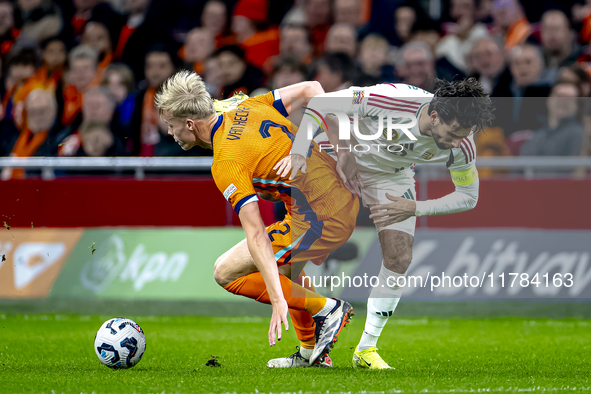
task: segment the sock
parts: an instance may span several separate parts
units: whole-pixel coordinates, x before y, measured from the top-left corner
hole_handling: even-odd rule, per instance
[[[370,334],[365,331],[363,333],[360,341],[358,347],[359,350],[364,350],[369,348],[376,347],[379,336],[375,336]]]
[[[300,353],[302,357],[309,360],[312,355],[313,351],[313,347],[312,349],[309,349],[301,347],[300,349]]]
[[[289,308],[297,310],[304,310],[313,315],[321,311],[327,303],[327,298],[304,288],[294,283],[284,275],[279,274],[283,294]],[[241,295],[255,300],[262,303],[270,304],[270,300],[261,272],[256,272],[240,277],[223,288],[234,294]]]
[[[303,349],[313,349],[315,345],[315,323],[311,314],[304,310],[289,309],[289,311],[294,329],[297,337],[300,341],[300,352],[303,356]],[[301,285],[312,292],[316,292],[313,286],[309,281],[302,281],[303,276],[307,275],[303,270],[299,277],[293,282],[300,285]]]
[[[362,336],[363,344],[360,340],[359,350],[363,350],[369,347],[374,347],[377,343],[377,339],[380,335],[389,318],[393,313],[400,299],[402,289],[396,285],[396,280],[405,275],[396,273],[385,268],[382,263],[381,271],[378,276],[379,280],[378,286],[373,288],[369,297],[367,307],[367,315],[364,333],[375,337],[375,341],[372,337]]]
[[[313,315],[313,317],[326,315],[327,314],[336,306],[336,302],[335,300],[331,298],[327,298],[326,301],[325,305],[320,311]]]

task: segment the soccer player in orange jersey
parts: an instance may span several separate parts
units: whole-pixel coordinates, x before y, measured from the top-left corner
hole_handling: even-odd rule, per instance
[[[312,97],[323,92],[318,82],[306,82],[290,86],[239,102],[235,108],[219,114],[202,80],[195,72],[181,71],[167,80],[156,97],[156,105],[172,136],[185,151],[197,145],[214,151],[211,171],[217,186],[239,216],[247,238],[222,255],[216,262],[214,270],[215,281],[229,291],[273,306],[269,335],[269,345],[275,345],[276,335],[281,340],[282,322],[288,328],[286,316],[289,309],[295,329],[302,346],[298,352],[285,360],[295,365],[332,365],[327,355],[341,330],[349,321],[353,308],[346,302],[321,296],[291,281],[291,273],[297,278],[302,269],[291,269],[292,264],[312,261],[318,264],[348,239],[354,228],[359,207],[358,199],[346,189],[335,170],[335,161],[325,153],[315,148],[308,159],[309,174],[300,174],[292,182],[284,171],[277,171],[283,158],[289,154],[294,136],[291,123],[287,118],[296,107],[296,97],[305,104],[305,97]],[[284,220],[265,228],[259,212],[257,193],[270,194],[273,199],[284,201],[288,212]]]

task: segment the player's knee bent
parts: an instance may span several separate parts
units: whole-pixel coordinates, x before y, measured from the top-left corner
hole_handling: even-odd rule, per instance
[[[216,260],[214,267],[214,279],[221,287],[225,287],[230,284],[233,280],[224,268],[224,262],[223,255]]]
[[[409,251],[404,251],[390,255],[384,254],[383,259],[383,263],[385,267],[389,270],[400,274],[404,274],[408,269],[410,265],[412,258],[412,250],[407,250]]]

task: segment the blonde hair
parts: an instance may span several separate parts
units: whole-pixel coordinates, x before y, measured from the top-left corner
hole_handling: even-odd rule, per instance
[[[167,111],[173,118],[182,119],[193,118],[200,119],[204,119],[216,113],[213,101],[202,79],[197,73],[184,70],[175,74],[167,80],[163,84],[160,92],[156,93],[155,104],[160,115]]]

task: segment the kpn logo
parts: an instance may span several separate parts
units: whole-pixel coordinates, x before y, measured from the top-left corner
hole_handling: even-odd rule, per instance
[[[358,112],[351,116],[343,111],[332,110],[325,115],[334,115],[338,122],[338,138],[342,141],[351,141],[353,135],[355,144],[349,143],[347,147],[324,144],[319,146],[319,150],[345,150],[359,152],[368,152],[373,149],[382,149],[392,153],[398,153],[404,149],[403,145],[396,142],[404,135],[411,141],[417,141],[416,137],[410,130],[418,124],[416,116],[411,114],[392,112],[385,114],[379,114],[371,118],[370,127],[365,123],[361,126]],[[314,121],[305,123],[307,139],[312,140],[319,131],[328,130],[328,125],[324,117],[318,112],[310,108],[304,113]]]

